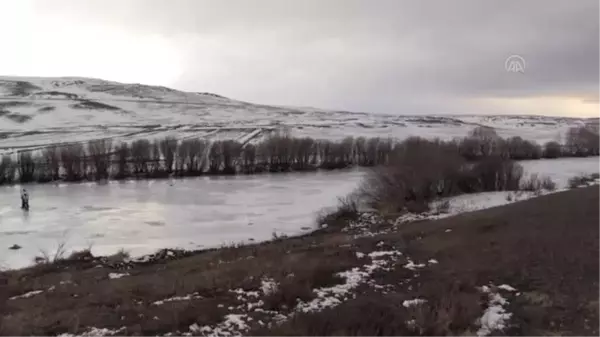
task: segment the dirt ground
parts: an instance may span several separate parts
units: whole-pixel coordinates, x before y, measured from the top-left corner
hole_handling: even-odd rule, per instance
[[[422,221],[396,226],[388,220],[366,215],[356,219],[346,219],[303,237],[283,238],[266,243],[198,252],[164,252],[164,258],[142,263],[109,263],[88,257],[0,273],[0,335],[15,335],[226,335],[471,335],[482,331],[482,316],[490,310],[493,296],[501,296],[503,324],[490,327],[486,333],[513,335],[598,335],[599,261],[599,187],[587,187],[544,196],[508,205],[433,221]]]

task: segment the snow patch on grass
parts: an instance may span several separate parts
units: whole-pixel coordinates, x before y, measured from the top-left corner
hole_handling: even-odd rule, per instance
[[[261,288],[262,292],[266,295],[269,295],[277,291],[279,286],[277,282],[272,279],[267,278],[262,280],[261,281]]]
[[[130,275],[127,273],[109,273],[108,275],[109,279],[117,279]]]
[[[410,300],[404,300],[403,302],[403,306],[407,308],[414,306],[423,304],[428,301],[425,300],[425,299],[414,298],[416,299]]]
[[[248,331],[249,327],[246,322],[249,318],[246,314],[229,314],[225,316],[225,320],[214,327],[206,325],[201,327],[195,323],[189,326],[190,333],[197,334],[199,333],[205,336],[242,336],[244,332]],[[192,335],[190,334],[183,334],[186,335]]]
[[[504,306],[508,305],[508,301],[498,293],[493,291],[493,286],[481,286],[480,291],[488,294],[488,306],[480,319],[477,320],[480,327],[477,332],[477,336],[487,336],[496,331],[503,331],[507,326],[508,322],[513,315],[505,310]],[[512,291],[517,290],[508,285],[504,284],[496,288]]]
[[[161,305],[167,302],[180,301],[192,300],[197,299],[201,299],[202,297],[196,292],[194,293],[183,296],[176,296],[169,298],[153,302],[152,305]]]
[[[118,334],[122,332],[126,329],[126,327],[122,327],[118,329],[114,330],[103,328],[90,327],[88,330],[80,335],[76,335],[67,333],[64,333],[57,336],[62,337],[76,337],[80,336],[84,337],[101,336],[113,336]]]
[[[501,289],[512,292],[516,291],[516,289],[511,286],[506,284],[503,284],[497,287],[500,289]]]
[[[396,219],[395,226],[415,221],[434,220],[445,218],[463,213],[476,211],[505,205],[516,202],[525,200],[539,196],[559,192],[567,190],[561,188],[560,190],[535,192],[525,191],[502,191],[465,194],[433,201],[430,205],[431,211],[420,213],[406,213]],[[438,205],[447,201],[449,204],[448,210],[442,213],[436,211]],[[446,229],[445,232],[451,232],[451,229]]]
[[[425,266],[425,264],[419,263],[421,264],[416,264],[411,260],[409,259],[407,264],[404,265],[404,268],[414,271],[418,269],[426,267]]]
[[[401,253],[396,251],[377,251],[367,254],[371,259],[371,263],[345,271],[335,274],[344,279],[344,283],[333,286],[316,289],[313,290],[317,297],[308,302],[301,302],[296,306],[295,311],[300,312],[318,312],[328,308],[334,307],[342,303],[352,295],[352,291],[362,284],[367,282],[370,276],[377,270],[391,270],[390,266]]]
[[[18,299],[29,298],[39,294],[43,292],[43,290],[35,290],[23,294],[21,295],[10,297],[9,300],[14,300]]]

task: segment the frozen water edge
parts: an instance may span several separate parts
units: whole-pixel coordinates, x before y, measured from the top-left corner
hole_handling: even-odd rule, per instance
[[[31,185],[27,187],[31,196],[31,212],[23,213],[19,206],[19,186],[0,186],[0,265],[4,268],[19,268],[31,265],[34,257],[45,251],[52,255],[63,241],[68,252],[91,247],[93,255],[111,255],[124,248],[134,258],[153,253],[164,248],[177,248],[192,250],[211,248],[237,243],[261,242],[272,239],[273,234],[292,236],[307,233],[306,226],[316,229],[316,213],[324,207],[337,205],[337,197],[353,192],[364,173],[358,170],[332,172],[304,173],[227,177],[206,177],[175,180],[171,187],[168,180],[138,181],[104,185],[88,184],[67,184],[61,188],[51,185]],[[15,243],[23,247],[18,250],[7,250]]]

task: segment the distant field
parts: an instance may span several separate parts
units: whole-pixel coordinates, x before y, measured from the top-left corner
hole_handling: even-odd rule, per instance
[[[371,114],[308,108],[269,106],[239,101],[212,94],[175,91],[169,88],[120,83],[88,78],[36,78],[0,77],[0,152],[11,152],[21,149],[41,148],[51,144],[70,142],[83,142],[92,139],[110,138],[116,141],[171,136],[181,139],[187,138],[248,140],[255,143],[275,131],[287,131],[293,136],[327,139],[339,139],[350,136],[406,138],[412,136],[448,139],[465,136],[474,127],[481,125],[493,127],[501,137],[518,136],[541,143],[553,140],[561,140],[568,127],[588,124],[592,127],[597,126],[597,119],[527,116],[411,116],[409,110],[392,115]]]

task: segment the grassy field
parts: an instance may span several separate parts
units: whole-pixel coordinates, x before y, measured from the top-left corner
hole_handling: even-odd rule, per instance
[[[599,219],[599,187],[587,187],[544,196],[526,201],[434,221],[415,222],[396,226],[390,221],[369,215],[340,219],[326,228],[302,237],[276,239],[267,243],[199,252],[162,251],[163,258],[153,262],[121,263],[82,255],[77,258],[0,274],[0,335],[56,335],[65,333],[95,335],[181,335],[446,335],[478,334],[539,335],[598,335]]]

